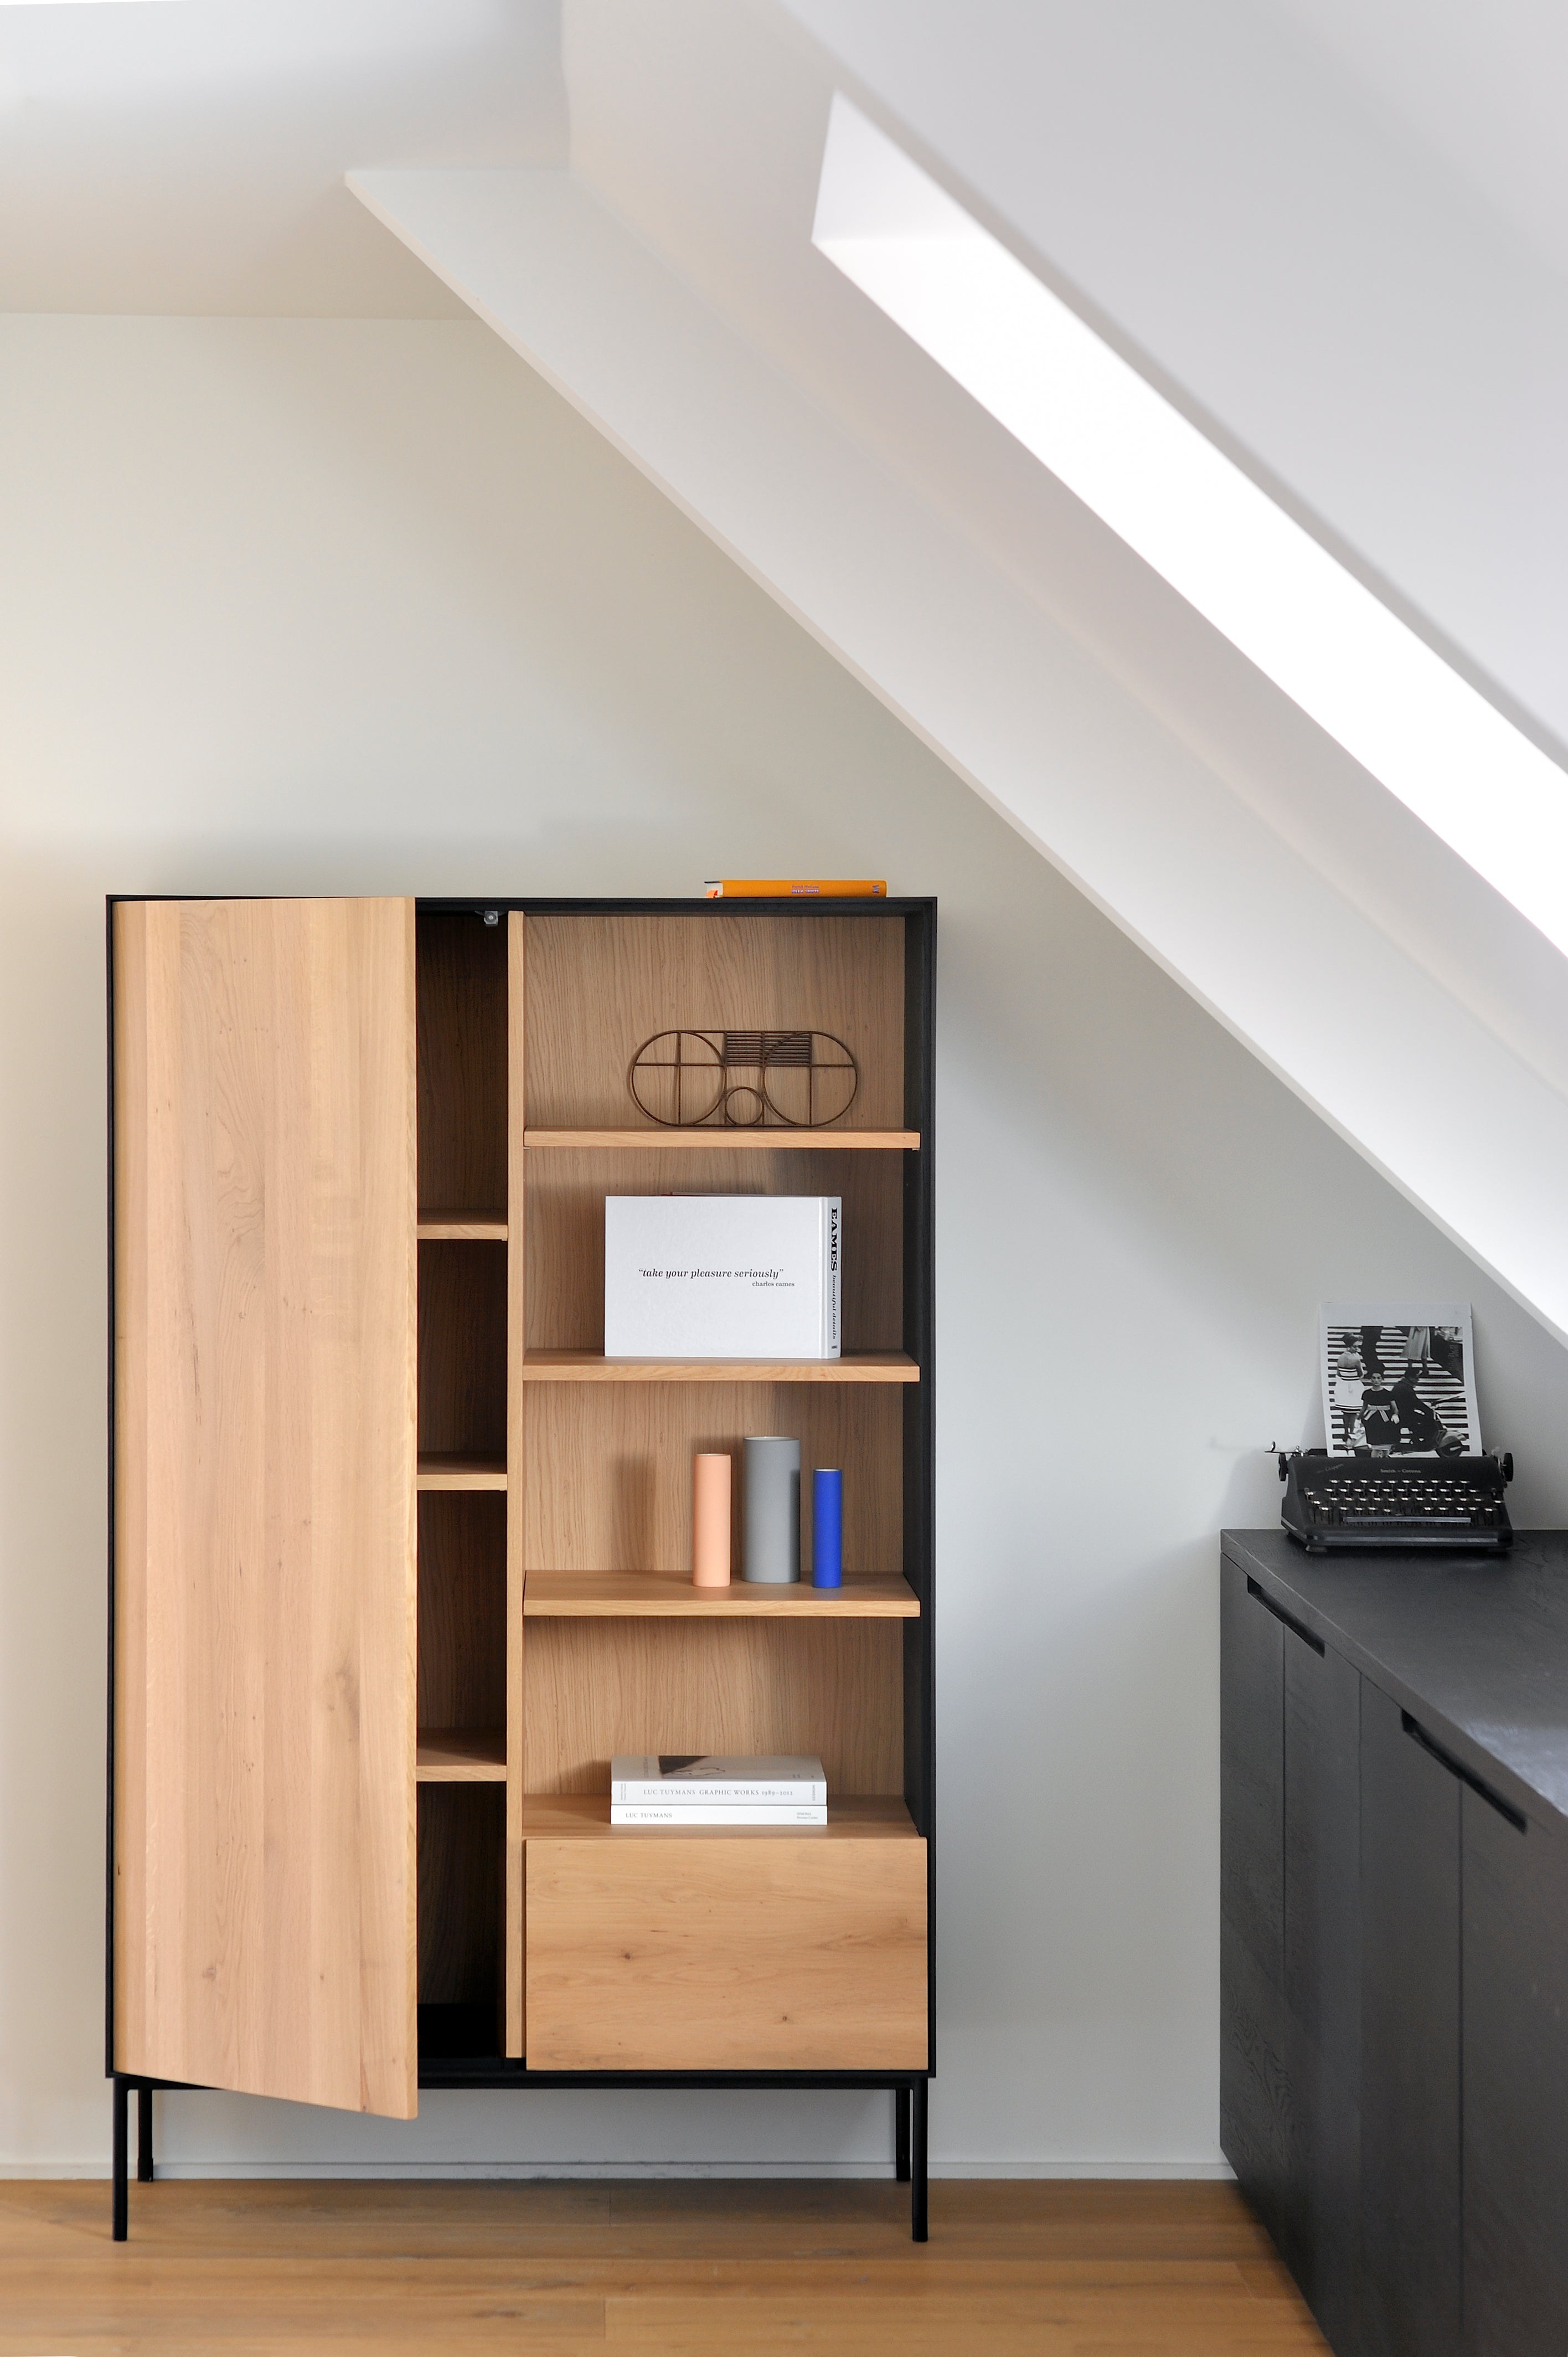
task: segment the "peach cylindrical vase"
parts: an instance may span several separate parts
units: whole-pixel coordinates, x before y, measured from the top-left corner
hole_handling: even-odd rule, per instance
[[[699,1587],[727,1587],[731,1580],[732,1459],[727,1453],[698,1453],[694,1459],[693,1486],[693,1585]]]

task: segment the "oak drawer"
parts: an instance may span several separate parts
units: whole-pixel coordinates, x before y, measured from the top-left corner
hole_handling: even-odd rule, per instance
[[[527,2061],[532,2070],[920,2070],[928,2057],[926,1843],[905,1824],[860,1835],[836,1826],[809,1833],[607,1832],[583,1839],[532,1835],[525,1840]]]

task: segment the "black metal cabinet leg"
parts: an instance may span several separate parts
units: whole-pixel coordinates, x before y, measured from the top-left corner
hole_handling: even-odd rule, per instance
[[[921,2244],[929,2239],[928,2211],[928,2113],[929,2082],[922,2077],[914,2083],[910,2092],[911,2133],[910,2141],[911,2232],[913,2240]]]
[[[113,2168],[112,2236],[115,2242],[125,2242],[128,2233],[128,2082],[116,2072],[113,2079]]]
[[[908,2182],[910,2178],[910,2089],[907,2086],[899,2086],[894,2090],[895,2112],[895,2151],[896,2182]]]
[[[154,2091],[150,2086],[138,2087],[138,2155],[137,2176],[139,2182],[151,2183],[155,2178],[154,2142]]]

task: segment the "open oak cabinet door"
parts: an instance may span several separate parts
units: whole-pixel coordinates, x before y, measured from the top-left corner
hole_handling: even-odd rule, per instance
[[[121,902],[113,910],[115,1415],[112,2061],[126,2073],[400,2116],[417,2110],[415,1807],[416,1224],[413,907],[411,900]]]

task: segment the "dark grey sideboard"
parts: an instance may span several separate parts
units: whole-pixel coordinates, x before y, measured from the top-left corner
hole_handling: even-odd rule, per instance
[[[1222,1544],[1221,2145],[1338,2357],[1564,2357],[1568,2350],[1568,1533],[1520,1533],[1510,1559],[1309,1558],[1279,1532],[1225,1534]]]

